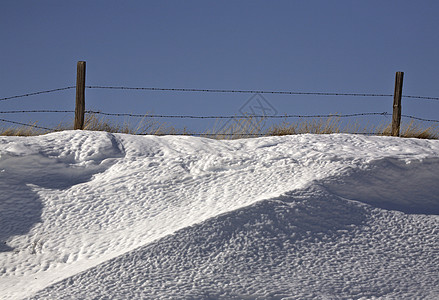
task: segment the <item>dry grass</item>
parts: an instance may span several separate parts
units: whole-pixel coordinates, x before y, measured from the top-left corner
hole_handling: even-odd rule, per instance
[[[27,126],[20,126],[4,128],[0,128],[0,136],[32,136],[41,135],[48,132],[44,130],[34,127],[38,124],[36,122],[32,124],[30,124]]]
[[[319,134],[329,134],[334,133],[347,132],[346,128],[343,132],[340,126],[340,118],[336,117],[332,117],[330,118],[322,119],[302,120],[292,123],[284,121],[284,122],[278,125],[274,125],[268,129],[266,135],[271,135],[276,136],[287,135],[302,134],[306,133]]]
[[[356,123],[350,123],[344,124],[339,117],[335,116],[330,118],[314,119],[309,120],[305,119],[301,119],[296,122],[291,123],[285,121],[280,124],[272,126],[264,130],[266,120],[250,116],[246,118],[239,118],[233,119],[219,127],[220,123],[216,124],[213,130],[204,131],[201,136],[217,139],[236,139],[263,136],[276,136],[302,134],[308,133],[317,134],[347,133],[370,134],[380,136],[390,136],[391,130],[391,125],[386,124],[377,126],[363,125]],[[194,135],[185,128],[180,130],[151,118],[147,115],[133,127],[129,120],[119,124],[105,118],[100,118],[95,114],[90,114],[86,116],[84,129],[94,131],[104,131],[114,133],[123,133],[139,135]],[[412,121],[401,126],[401,137],[409,138],[432,139],[439,139],[439,128],[436,126],[425,127],[418,123]],[[0,129],[0,135],[5,136],[33,136],[47,133],[47,131],[33,127],[36,123],[25,126]],[[73,125],[60,124],[54,131],[73,130]]]
[[[295,123],[284,122],[281,124],[270,127],[266,134],[267,136],[278,135],[285,135],[311,133],[316,134],[347,133],[366,134],[381,136],[391,136],[391,124],[374,126],[366,125],[361,125],[357,123],[348,123],[343,126],[339,117],[336,116],[324,119],[301,120]],[[402,126],[400,130],[400,137],[409,138],[432,139],[439,139],[439,128],[436,126],[425,127],[416,122],[412,121]]]
[[[325,119],[299,120],[298,122],[294,123],[283,122],[282,124],[273,126],[267,131],[266,135],[285,135],[311,133],[318,134],[345,133],[367,134],[381,136],[391,136],[391,124],[380,125],[376,126],[366,125],[361,125],[357,123],[348,123],[343,126],[339,117],[335,116]],[[402,126],[400,130],[400,137],[409,138],[432,139],[439,139],[439,128],[436,126],[425,127],[416,122],[412,121]]]
[[[97,131],[104,131],[114,133],[123,133],[137,135],[188,135],[186,128],[179,130],[172,126],[167,125],[166,123],[157,121],[152,118],[148,118],[148,115],[146,115],[134,126],[132,126],[130,120],[126,121],[121,124],[115,123],[105,118],[100,118],[95,114],[89,114],[86,119],[84,123],[84,130]]]
[[[408,138],[431,139],[439,139],[439,128],[436,126],[423,127],[422,125],[412,120],[407,124],[403,125],[400,130],[400,137]],[[387,136],[391,136],[391,124],[387,125],[383,125],[379,127],[379,130],[377,130],[377,135]]]
[[[225,124],[223,124],[217,120],[213,130],[209,130],[203,133],[201,136],[207,137],[215,139],[234,139],[247,138],[267,135],[263,130],[265,120],[262,118],[256,118],[251,116],[244,118],[236,118],[231,120]]]
[[[411,138],[430,139],[439,139],[439,128],[436,126],[430,126],[426,128],[421,126],[420,124],[416,123],[412,121],[401,129],[401,137]]]
[[[172,134],[176,135],[178,134],[183,135],[188,133],[185,129],[179,130],[171,126],[166,125],[166,123],[156,121],[146,115],[132,127],[132,123],[128,120],[120,124],[103,117],[99,118],[96,114],[87,114],[84,123],[84,130],[95,131],[104,131],[112,133],[122,133],[138,135],[163,135]],[[34,127],[38,123],[34,123],[27,126],[0,128],[0,136],[32,136],[41,135],[50,132],[45,130]],[[54,128],[53,132],[68,130],[73,130],[73,124],[68,124],[62,123]]]

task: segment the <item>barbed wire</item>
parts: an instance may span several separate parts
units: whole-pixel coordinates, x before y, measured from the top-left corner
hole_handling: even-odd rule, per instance
[[[341,117],[351,117],[373,115],[378,115],[387,116],[391,114],[384,112],[358,113],[350,114],[338,114],[316,115],[251,115],[229,116],[205,116],[183,115],[155,115],[141,114],[119,113],[108,113],[90,110],[85,113],[94,114],[100,114],[110,116],[122,116],[147,118],[178,118],[201,119],[234,119],[257,118],[312,118],[318,118]]]
[[[276,94],[299,95],[307,95],[330,96],[348,96],[371,97],[393,97],[393,94],[364,93],[347,93],[325,92],[309,92],[287,91],[275,91],[253,90],[239,90],[217,89],[205,89],[183,88],[168,88],[146,87],[137,87],[115,86],[86,86],[86,88],[93,89],[107,89],[130,90],[138,90],[157,91],[192,92],[198,92],[221,93],[236,93],[259,94]],[[412,96],[410,95],[402,95],[402,97],[409,98],[423,99],[432,100],[438,100],[439,102],[439,97]]]
[[[239,90],[217,89],[205,89],[183,88],[168,88],[146,87],[110,86],[85,86],[89,89],[107,89],[130,90],[164,91],[185,92],[198,92],[221,93],[235,93],[258,94],[269,94],[304,95],[331,96],[342,96],[365,97],[393,97],[393,94],[364,93],[347,93],[325,92],[310,92],[288,91],[275,91],[253,90]],[[66,87],[23,94],[9,97],[0,98],[0,101],[2,101],[37,95],[56,92],[76,88],[76,86],[69,86]],[[413,95],[402,95],[402,97],[407,98],[434,100],[439,101],[439,97],[411,96]]]
[[[426,119],[413,116],[407,115],[401,115],[401,117],[402,117],[418,120],[428,122],[438,122],[439,124],[439,120],[430,119]]]
[[[35,125],[33,124],[29,124],[13,121],[4,119],[0,119],[1,122],[9,123],[24,126],[31,127],[45,130],[50,131],[54,131],[54,129],[49,128]]]
[[[93,89],[107,89],[130,90],[136,90],[159,91],[189,92],[197,92],[220,93],[235,93],[258,94],[276,94],[299,95],[310,95],[333,96],[350,96],[373,97],[393,97],[393,94],[386,94],[364,93],[345,93],[323,92],[309,92],[287,91],[275,91],[253,90],[239,90],[217,89],[205,89],[183,88],[167,88],[145,87],[137,87],[115,86],[86,86],[86,88]]]
[[[235,119],[258,118],[318,118],[341,117],[351,117],[373,115],[377,115],[388,116],[391,114],[387,112],[373,112],[365,113],[343,114],[310,115],[249,115],[227,116],[205,116],[183,115],[154,115],[142,114],[120,113],[109,113],[97,111],[88,110],[84,113],[91,114],[97,114],[109,116],[115,116],[119,117],[123,116],[128,117],[153,118],[178,118],[201,119]],[[30,113],[73,113],[76,111],[70,110],[12,110],[8,111],[0,111],[0,114],[7,114]]]
[[[76,111],[72,110],[12,110],[8,111],[0,111],[0,114],[10,114],[27,113],[73,113]]]
[[[435,100],[439,101],[439,97],[432,97],[418,96],[402,95],[402,97],[407,98],[422,99],[431,100]]]
[[[338,117],[345,118],[349,117],[366,116],[374,115],[381,116],[390,116],[391,114],[387,112],[371,112],[365,113],[343,114],[310,115],[278,115],[274,116],[266,115],[251,115],[229,116],[205,116],[183,115],[154,115],[142,114],[120,113],[109,113],[89,110],[84,113],[91,114],[97,114],[109,116],[115,116],[120,117],[122,116],[146,118],[175,118],[204,119],[235,119],[258,118],[264,118],[268,119],[273,118],[325,118]],[[76,111],[70,110],[12,110],[8,111],[0,111],[0,114],[7,114],[30,113],[73,113]],[[413,119],[426,122],[439,122],[439,120],[421,118],[409,115],[401,115],[401,117]]]
[[[30,93],[19,95],[7,97],[1,98],[0,97],[0,101],[2,101],[19,98],[31,96],[42,94],[49,93],[66,90],[76,88],[76,86],[68,86],[70,87],[66,87],[49,90],[42,91]]]
[[[272,135],[268,133],[263,133],[259,134],[253,133],[223,133],[219,132],[220,133],[178,133],[156,134],[146,133],[134,134],[137,135],[147,135],[170,136],[188,136],[211,137],[217,137],[217,138],[226,136],[239,138],[254,137],[260,137],[281,136],[279,135]],[[41,129],[51,132],[55,132],[57,129],[38,126],[33,124],[29,124],[8,120],[0,118],[0,122],[3,122],[15,124],[23,126]],[[379,136],[383,134],[378,133],[368,132],[340,132],[345,134],[366,135],[375,135]],[[408,116],[402,115],[405,117],[412,117]],[[438,122],[439,120],[432,120]]]
[[[231,93],[271,94],[304,95],[335,96],[350,96],[373,97],[394,97],[390,94],[356,93],[339,93],[317,92],[278,91],[248,90],[203,89],[173,88],[137,87],[113,86],[86,86],[86,88],[93,89],[109,89],[132,90],[166,91],[189,92]],[[349,114],[304,115],[254,115],[232,116],[206,116],[184,115],[154,115],[142,114],[120,113],[108,113],[89,110],[85,113],[92,114],[97,114],[109,116],[122,116],[148,118],[159,118],[214,119],[232,119],[255,118],[264,118],[268,119],[275,118],[325,118],[338,117],[342,118],[375,115],[388,116],[392,114],[385,112],[359,113]],[[1,101],[61,91],[76,88],[75,85],[66,87],[36,92],[13,96],[0,98]],[[0,111],[0,114],[33,113],[74,113],[74,110],[13,110],[9,111]],[[4,119],[0,119],[1,122],[4,122],[41,129],[49,131],[54,131],[54,129]],[[421,118],[409,115],[402,115],[402,117],[427,122],[434,122],[439,123],[439,120]],[[404,95],[402,97],[408,98],[434,100],[439,100],[439,97],[431,97]],[[210,135],[204,133],[200,134],[195,133],[190,135]],[[354,134],[368,134],[366,133],[351,133]],[[219,135],[217,134],[209,134],[212,135]]]
[[[154,115],[142,114],[120,113],[109,113],[97,111],[89,110],[84,113],[91,114],[97,114],[109,116],[115,116],[119,117],[123,116],[128,117],[153,118],[174,118],[205,119],[235,119],[258,118],[267,118],[265,119],[275,118],[279,119],[284,118],[325,118],[338,117],[342,118],[362,116],[368,116],[372,115],[383,116],[391,116],[391,114],[387,112],[372,112],[364,113],[342,114],[311,115],[278,115],[274,116],[266,115],[251,115],[229,116],[205,116],[183,115]],[[7,114],[30,113],[73,113],[76,111],[70,110],[12,110],[8,111],[0,111],[0,114]],[[409,115],[401,115],[401,117],[413,119],[426,122],[435,122],[439,123],[439,120],[421,118]]]

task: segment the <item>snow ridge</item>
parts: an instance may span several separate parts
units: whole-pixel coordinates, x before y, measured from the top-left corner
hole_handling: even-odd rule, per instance
[[[37,137],[0,137],[0,262],[0,288],[4,299],[26,298],[34,294],[35,299],[70,298],[110,298],[242,299],[319,298],[424,297],[437,296],[438,234],[439,191],[437,185],[439,177],[439,141],[346,135],[305,135],[224,141],[192,137],[135,136],[83,131],[69,131]]]

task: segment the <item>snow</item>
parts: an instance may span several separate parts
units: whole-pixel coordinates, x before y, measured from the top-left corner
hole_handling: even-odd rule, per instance
[[[221,141],[187,136],[136,136],[84,131],[66,131],[35,137],[0,137],[0,299],[7,299],[298,299],[394,299],[439,299],[439,141],[337,134],[329,135],[302,135]]]

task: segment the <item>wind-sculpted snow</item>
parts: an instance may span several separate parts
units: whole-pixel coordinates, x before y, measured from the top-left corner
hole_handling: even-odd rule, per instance
[[[433,222],[427,217],[414,218],[409,215],[384,211],[334,196],[316,186],[310,189],[289,193],[282,197],[261,201],[247,207],[215,217],[204,222],[178,231],[174,234],[135,250],[52,286],[36,294],[32,299],[70,299],[71,294],[80,299],[259,299],[348,299],[371,299],[375,297],[390,299],[433,299],[439,295],[439,274],[438,242],[430,230],[439,223]]]
[[[223,298],[276,299],[289,296],[299,298],[437,297],[438,215],[439,141],[344,135],[305,135],[224,141],[192,137],[174,137],[136,136],[80,131],[68,131],[37,137],[0,137],[0,236],[2,244],[0,251],[0,299],[15,299],[28,297],[35,293],[35,298],[51,299],[86,298],[167,298],[196,299]]]
[[[439,215],[439,158],[433,158],[407,162],[392,158],[387,158],[371,162],[366,168],[352,170],[339,176],[324,179],[326,187],[333,193],[349,199],[353,199],[382,208],[392,210],[398,210],[406,213],[427,214],[432,214]]]
[[[36,191],[38,188],[55,189],[53,190],[67,189],[77,184],[89,181],[93,174],[106,170],[111,163],[110,157],[121,157],[121,151],[112,139],[109,144],[104,138],[94,142],[95,134],[91,134],[73,137],[67,135],[57,135],[57,140],[49,136],[42,138],[3,138],[2,149],[0,153],[0,191],[0,240],[5,241],[11,236],[25,234],[37,223],[42,221],[41,216],[43,209],[43,204]],[[13,250],[3,242],[0,246],[0,251],[8,251]]]

